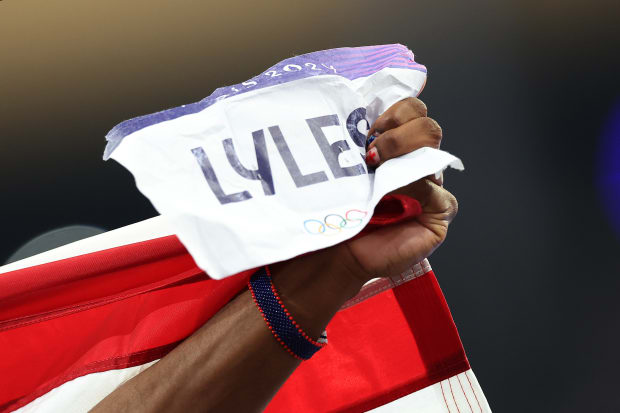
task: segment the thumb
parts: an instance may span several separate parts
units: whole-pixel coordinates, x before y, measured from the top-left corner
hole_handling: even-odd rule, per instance
[[[446,226],[454,219],[458,211],[458,203],[455,197],[449,191],[430,180],[425,178],[412,183],[393,192],[399,194],[407,195],[419,201],[423,211],[423,215],[426,219],[431,218],[438,221],[444,221]]]

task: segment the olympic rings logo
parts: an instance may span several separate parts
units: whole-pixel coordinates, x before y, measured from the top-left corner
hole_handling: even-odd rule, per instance
[[[350,209],[344,215],[344,217],[338,214],[329,214],[324,217],[322,221],[315,219],[308,219],[304,221],[304,228],[307,233],[315,235],[336,235],[344,229],[349,229],[357,227],[361,225],[368,212],[356,209]]]

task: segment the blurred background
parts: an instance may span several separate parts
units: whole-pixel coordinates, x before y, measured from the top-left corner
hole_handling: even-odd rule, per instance
[[[218,87],[244,81],[278,61],[294,55],[333,47],[401,43],[407,45],[430,72],[422,98],[445,131],[443,148],[463,158],[465,173],[448,172],[446,185],[460,200],[460,211],[445,245],[431,258],[472,364],[494,412],[619,412],[620,254],[620,3],[613,1],[385,1],[242,2],[238,1],[59,1],[3,0],[0,7],[0,264],[8,260],[21,246],[50,231],[69,226],[82,236],[127,225],[156,215],[156,211],[134,186],[132,175],[113,161],[102,162],[105,132],[124,119],[203,99]]]

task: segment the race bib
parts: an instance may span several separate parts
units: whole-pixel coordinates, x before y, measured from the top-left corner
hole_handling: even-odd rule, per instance
[[[391,45],[325,50],[286,59],[250,80],[230,87],[220,88],[202,101],[122,122],[108,133],[104,159],[113,158],[132,172],[139,189],[170,222],[179,238],[200,267],[213,278],[219,278],[337,244],[358,234],[369,221],[378,202],[386,193],[450,166],[463,169],[459,159],[443,151],[425,148],[386,162],[375,170],[369,170],[364,161],[367,129],[380,114],[399,100],[419,94],[426,81],[426,68],[414,61],[413,53],[403,45]]]

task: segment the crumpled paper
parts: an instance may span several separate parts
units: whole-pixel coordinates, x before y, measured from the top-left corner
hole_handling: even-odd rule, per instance
[[[387,162],[375,170],[369,170],[364,161],[367,129],[380,114],[399,100],[419,94],[426,81],[426,68],[414,61],[413,53],[403,45],[389,45],[325,50],[286,59],[251,79],[236,85],[219,89],[202,101],[129,120],[118,125],[108,133],[104,159],[113,158],[133,173],[138,188],[169,221],[199,267],[213,278],[223,278],[242,271],[334,245],[355,236],[368,223],[378,202],[386,193],[451,166],[463,170],[461,160],[446,152],[426,147]]]

